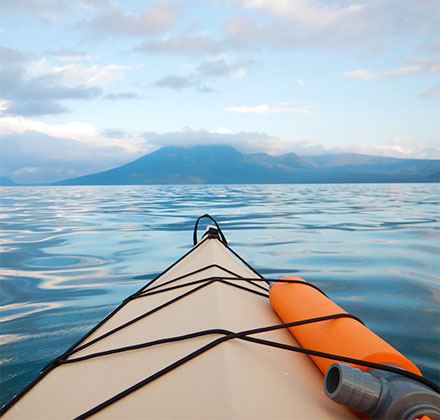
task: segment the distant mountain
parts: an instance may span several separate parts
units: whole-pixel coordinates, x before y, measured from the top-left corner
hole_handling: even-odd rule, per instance
[[[352,182],[440,182],[440,160],[426,159],[406,159],[357,154],[343,153],[345,154],[332,154],[316,156],[311,156],[307,158],[310,162],[316,165],[319,170],[331,174],[335,177],[344,177],[348,176],[352,177]]]
[[[0,186],[16,186],[19,184],[17,184],[13,181],[7,177],[3,176],[1,176],[0,179]]]
[[[365,182],[440,182],[440,160],[414,159],[402,159],[355,154],[341,154],[301,157],[293,153],[276,156],[271,156],[263,153],[255,154],[243,154],[230,146],[208,146],[180,147],[165,147],[122,166],[102,172],[57,182],[55,185],[119,185],[142,184],[227,184],[254,183],[342,183]]]

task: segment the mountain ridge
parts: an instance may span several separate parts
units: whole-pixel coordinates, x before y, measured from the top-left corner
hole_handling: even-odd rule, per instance
[[[209,184],[290,183],[324,183],[421,182],[440,182],[440,160],[420,159],[406,159],[347,153],[312,156],[300,156],[294,153],[289,153],[278,156],[273,156],[263,153],[245,154],[238,151],[233,146],[217,145],[187,147],[169,146],[164,147],[121,166],[102,172],[64,180],[55,183],[51,185],[102,185]]]

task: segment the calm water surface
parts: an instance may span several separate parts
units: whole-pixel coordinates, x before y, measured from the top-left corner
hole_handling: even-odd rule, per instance
[[[316,284],[348,311],[362,318],[366,324],[415,362],[429,379],[439,382],[440,318],[440,288],[439,273],[440,235],[439,214],[440,186],[436,184],[356,184],[352,185],[256,185],[56,187],[2,187],[0,217],[1,281],[0,342],[1,404],[6,402],[36,376],[42,367],[69,347],[125,298],[172,263],[191,247],[193,226],[197,217],[207,212],[216,217],[232,247],[264,275],[271,277],[298,275]]]

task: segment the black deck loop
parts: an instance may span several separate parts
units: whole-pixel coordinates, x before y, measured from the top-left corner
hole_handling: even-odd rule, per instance
[[[221,241],[226,245],[227,245],[227,241],[217,222],[213,217],[208,214],[204,214],[197,219],[194,229],[193,237],[193,241],[194,247],[197,243],[197,232],[199,221],[204,218],[207,218],[211,220],[215,225],[217,229]]]

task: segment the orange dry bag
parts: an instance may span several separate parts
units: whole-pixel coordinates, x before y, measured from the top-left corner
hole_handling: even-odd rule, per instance
[[[358,321],[350,318],[339,318],[288,328],[302,347],[309,349],[381,364],[392,364],[419,375],[421,374],[418,368],[398,351]],[[276,282],[270,289],[270,301],[273,308],[284,323],[294,322],[302,320],[347,312],[341,308],[317,290],[305,284]],[[314,356],[310,356],[324,375],[334,360]],[[302,278],[291,276],[284,280],[296,280],[306,283]],[[353,364],[352,367],[356,367],[364,371],[369,368]]]

